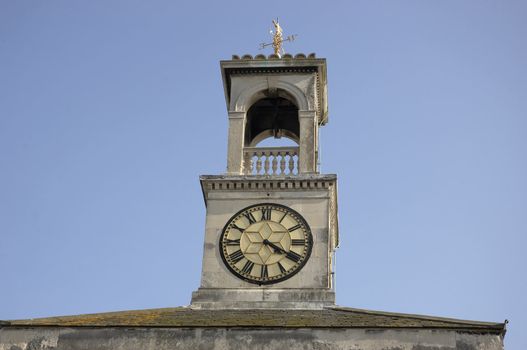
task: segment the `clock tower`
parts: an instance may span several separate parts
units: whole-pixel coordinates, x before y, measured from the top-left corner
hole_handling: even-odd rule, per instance
[[[228,130],[227,172],[221,175],[202,175],[200,179],[206,207],[206,220],[201,285],[192,295],[191,307],[195,309],[238,309],[273,308],[320,309],[335,304],[332,261],[338,244],[337,187],[336,175],[320,174],[318,165],[319,153],[319,128],[328,122],[326,66],[325,59],[316,58],[314,54],[293,56],[286,54],[281,57],[277,55],[237,56],[221,63],[229,126]],[[295,146],[273,147],[262,147],[261,142],[267,138],[288,139],[294,142]]]

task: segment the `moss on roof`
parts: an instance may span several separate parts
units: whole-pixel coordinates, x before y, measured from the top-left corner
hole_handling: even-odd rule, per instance
[[[287,328],[406,328],[451,329],[489,333],[505,333],[505,323],[495,323],[471,321],[416,315],[383,312],[337,307],[320,310],[280,310],[276,309],[224,310],[197,310],[186,307],[172,308],[154,309],[56,317],[7,321],[0,322],[0,328],[7,327],[36,327],[40,326],[55,327],[246,327]]]

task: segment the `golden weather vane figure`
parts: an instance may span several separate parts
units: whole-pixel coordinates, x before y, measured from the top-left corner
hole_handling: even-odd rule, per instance
[[[274,54],[280,57],[283,52],[282,44],[286,41],[293,42],[297,36],[296,34],[288,36],[286,39],[283,39],[282,33],[282,29],[277,18],[277,19],[272,21],[275,29],[270,31],[271,35],[273,35],[273,43],[260,43],[260,50],[261,50],[268,46],[272,45],[274,50]]]

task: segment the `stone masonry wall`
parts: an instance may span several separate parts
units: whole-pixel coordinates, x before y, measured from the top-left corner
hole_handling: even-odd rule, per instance
[[[150,328],[102,327],[98,328],[78,327],[74,328],[62,327],[38,327],[30,328],[6,327],[0,329],[0,350],[79,349],[101,350],[112,349],[135,350],[202,349],[254,349],[268,350],[273,349],[302,350],[311,349],[330,350],[334,349],[375,350],[503,350],[503,340],[502,335],[465,333],[453,330],[409,329],[386,330],[382,329],[344,329],[340,328],[312,329],[288,329],[278,328],[274,329],[252,328]]]

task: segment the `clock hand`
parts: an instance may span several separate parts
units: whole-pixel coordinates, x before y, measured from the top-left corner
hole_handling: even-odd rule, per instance
[[[276,245],[266,239],[264,239],[263,243],[271,247],[276,251],[280,252],[282,254],[286,254],[287,252],[283,249]]]

